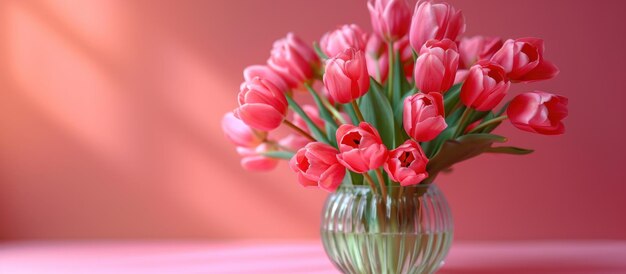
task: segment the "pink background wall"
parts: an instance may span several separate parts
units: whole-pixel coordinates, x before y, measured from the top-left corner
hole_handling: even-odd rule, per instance
[[[221,115],[236,106],[235,96],[245,65],[264,62],[273,41],[291,30],[310,42],[338,24],[354,22],[370,30],[365,1],[184,1],[82,1],[35,1],[5,0],[0,2],[0,227],[1,239],[50,238],[116,238],[199,237],[216,239],[317,237],[319,215],[326,193],[300,188],[285,164],[267,174],[246,173],[238,166],[238,157],[220,131]],[[490,155],[459,165],[453,173],[438,180],[453,206],[458,240],[572,238],[603,238],[626,239],[626,170],[624,166],[626,122],[624,66],[625,57],[624,6],[621,1],[449,1],[466,13],[468,33],[507,37],[540,36],[547,40],[547,57],[561,67],[561,76],[549,82],[515,86],[515,92],[539,88],[570,97],[570,117],[566,120],[567,135],[548,138],[518,131],[507,125],[500,130],[515,145],[538,149],[533,155],[523,157]]]

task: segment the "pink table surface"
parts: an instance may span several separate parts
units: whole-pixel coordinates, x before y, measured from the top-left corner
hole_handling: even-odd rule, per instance
[[[82,273],[279,273],[338,273],[327,259],[320,242],[314,241],[286,242],[230,242],[226,243],[179,241],[130,241],[126,242],[85,241],[81,242],[12,242],[0,243],[0,274],[61,273],[65,274]],[[585,242],[524,242],[502,243],[455,243],[440,273],[616,273],[626,273],[626,242],[604,241],[587,241]]]

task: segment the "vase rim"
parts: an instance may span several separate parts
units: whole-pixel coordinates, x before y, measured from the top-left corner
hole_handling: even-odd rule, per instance
[[[386,188],[389,189],[411,188],[418,189],[423,189],[434,186],[436,187],[435,183],[430,183],[428,184],[419,184],[407,186],[402,186],[398,184],[396,185],[387,185]],[[363,189],[368,189],[372,188],[368,185],[351,185],[345,184],[347,185],[343,185],[339,188],[344,188]]]

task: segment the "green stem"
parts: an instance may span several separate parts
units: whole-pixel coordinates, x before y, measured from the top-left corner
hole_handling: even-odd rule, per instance
[[[460,99],[459,99],[449,112],[445,113],[446,117],[450,115],[455,112],[458,108],[462,106],[462,103]]]
[[[467,123],[473,111],[473,109],[467,106],[463,112],[456,130],[454,134],[452,139],[455,139],[460,136],[463,131],[467,125]]]
[[[394,64],[395,60],[394,53],[393,41],[391,41],[387,43],[388,49],[388,57],[389,63],[388,61],[389,66],[387,78],[388,92],[388,97],[390,101],[392,100],[393,92],[393,80],[392,80],[394,76]]]
[[[476,133],[485,128],[489,126],[500,122],[507,119],[509,117],[505,115],[503,115],[484,122],[479,125],[470,131],[469,133]]]
[[[378,222],[380,232],[386,232],[385,211],[384,209],[385,207],[384,201],[386,201],[386,195],[382,195],[380,200],[377,199],[374,201],[376,205],[377,210]],[[366,172],[367,173],[363,173],[363,175],[370,185],[372,189],[374,198],[375,197],[379,195],[377,195],[378,191],[370,175]]]
[[[354,110],[355,113],[360,123],[365,121],[363,117],[362,113],[358,105],[354,99],[352,102],[351,100],[351,105]]]
[[[325,143],[330,144],[330,142],[324,133],[311,119],[304,111],[300,106],[290,95],[286,94],[285,95],[290,107],[305,121],[309,129],[313,134],[316,137],[321,141]]]
[[[315,94],[320,100],[322,104],[339,122],[343,124],[347,124],[347,123],[343,117],[334,106],[332,106],[328,100],[324,96],[320,96],[320,95],[310,84],[306,83],[305,82],[305,86],[310,92]]]
[[[370,186],[375,195],[377,192],[378,194],[378,190],[376,186],[373,181],[373,180],[369,174],[365,173],[363,173],[363,175],[366,180]]]
[[[347,124],[347,122],[338,110],[333,106],[325,99],[321,99],[323,100],[322,102],[324,105],[339,122],[343,124]]]
[[[376,168],[375,171],[377,178],[381,187],[381,189],[383,197],[387,197],[387,193],[386,184],[384,180],[382,175],[381,168]]]
[[[299,127],[287,120],[283,120],[283,123],[301,135],[305,137],[313,142],[316,142],[317,140],[305,131]]]

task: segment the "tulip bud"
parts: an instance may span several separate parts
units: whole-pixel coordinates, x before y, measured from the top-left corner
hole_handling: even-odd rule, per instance
[[[357,173],[363,173],[377,168],[383,165],[387,157],[388,151],[376,129],[366,122],[361,122],[358,127],[350,124],[344,124],[339,127],[336,133],[340,153],[337,157],[338,161],[344,166],[350,170]]]
[[[278,163],[278,159],[266,157],[263,153],[276,150],[275,145],[268,143],[263,143],[255,147],[251,148],[245,147],[237,147],[237,152],[242,156],[241,163],[243,168],[249,171],[254,171],[258,172],[265,171],[269,171],[275,168]]]
[[[374,32],[380,37],[387,41],[395,41],[406,35],[409,29],[409,23],[411,19],[411,10],[406,0],[373,0],[373,2],[368,0],[368,7],[372,25]]]
[[[335,191],[341,183],[347,170],[338,162],[337,157],[338,152],[333,146],[318,142],[313,142],[308,144],[297,152],[291,159],[289,163],[291,169],[297,173],[299,183],[304,186],[317,186],[329,192]]]
[[[289,91],[289,87],[283,78],[269,67],[265,65],[253,65],[245,68],[243,73],[245,81],[250,81],[254,78],[257,77],[265,79],[273,84],[280,90],[285,93]]]
[[[459,57],[456,44],[448,38],[440,41],[434,40],[429,40],[422,48],[416,61],[414,71],[414,78],[416,87],[423,93],[439,92],[442,93],[450,89],[453,85],[458,67],[458,61]]]
[[[398,182],[403,186],[416,185],[429,176],[426,170],[428,159],[419,144],[412,140],[407,140],[406,142],[397,148],[389,152],[388,158],[385,164],[384,169],[392,180]]]
[[[288,33],[286,38],[281,39],[274,42],[270,57],[267,62],[269,66],[281,76],[291,88],[298,88],[304,83],[314,78],[316,70],[318,69],[320,61],[313,49],[292,33]]]
[[[389,59],[388,44],[381,40],[381,38],[376,35],[372,35],[369,39],[365,51],[368,73],[368,74],[381,83],[385,82],[387,78],[389,69]],[[413,65],[414,67],[412,48],[409,46],[408,37],[404,37],[393,44],[395,52],[400,53],[400,60],[403,65],[405,75],[407,78],[411,78],[413,73]]]
[[[257,77],[249,81],[242,84],[241,89],[238,95],[239,105],[235,112],[236,116],[249,126],[255,129],[263,131],[269,131],[278,128],[286,116],[288,104],[285,95],[278,88],[268,81]]]
[[[227,138],[237,146],[248,147],[255,147],[263,142],[264,139],[267,134],[266,132],[258,132],[251,128],[242,121],[236,117],[232,112],[228,112],[230,113],[225,114],[222,120],[222,128]]]
[[[367,42],[367,34],[360,29],[356,24],[352,24],[350,25],[344,25],[334,31],[326,33],[320,40],[320,49],[329,57],[333,57],[341,53],[347,49],[352,48],[359,50],[364,50]]]
[[[460,67],[465,68],[469,68],[477,62],[481,60],[488,60],[502,47],[503,43],[502,39],[495,37],[474,36],[470,38],[462,38],[459,43]]]
[[[434,3],[430,1],[422,1],[417,3],[411,23],[409,35],[411,45],[415,51],[419,51],[426,42],[431,39],[442,40],[446,38],[455,41],[459,35],[463,34],[465,30],[465,21],[461,11],[456,11],[455,8],[447,3]]]
[[[329,95],[334,102],[343,103],[348,103],[364,95],[369,90],[369,77],[366,62],[362,51],[358,51],[354,49],[350,48],[341,53],[335,57],[326,61],[325,73],[323,77],[323,81]]]
[[[502,101],[510,86],[510,83],[507,78],[503,68],[497,64],[487,61],[481,61],[470,69],[469,74],[462,87],[460,95],[462,102],[468,107],[472,107],[479,111],[487,111],[491,110]]]
[[[559,73],[559,69],[553,64],[543,58],[544,46],[543,40],[538,38],[522,38],[514,40],[510,39],[506,41],[500,50],[495,53],[491,60],[501,65],[504,69],[511,81],[516,82],[530,82],[550,79],[555,77]]]
[[[419,142],[423,142],[430,141],[436,138],[438,134],[442,132],[447,126],[444,116],[443,96],[439,93],[436,92],[427,94],[419,93],[406,98],[404,102],[403,117],[403,126],[407,134],[415,140]]]
[[[563,134],[565,129],[562,120],[568,116],[568,98],[540,91],[535,91],[518,95],[512,100],[507,109],[507,115],[513,125],[522,130],[547,135],[554,135]]]

